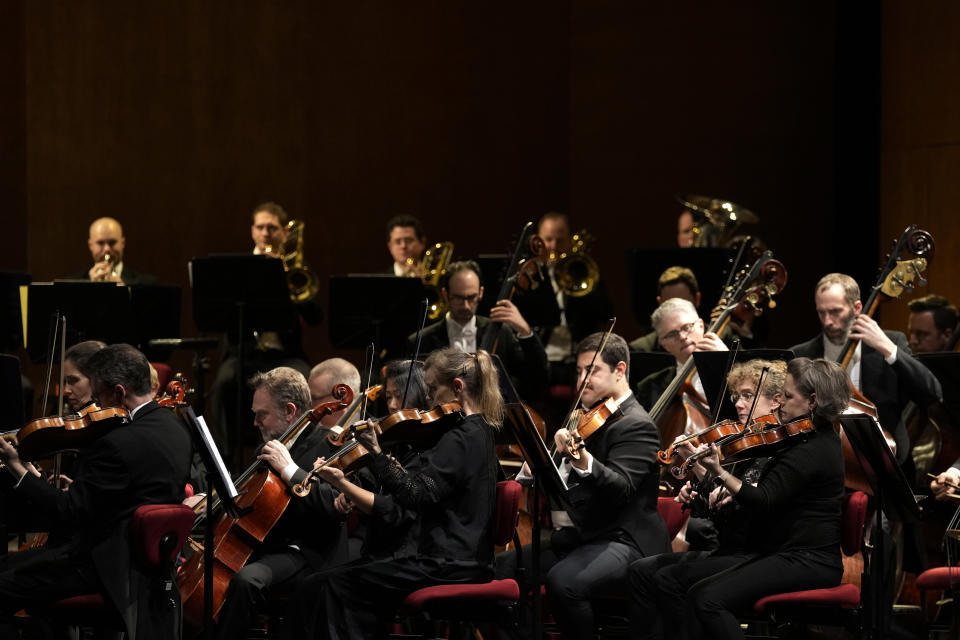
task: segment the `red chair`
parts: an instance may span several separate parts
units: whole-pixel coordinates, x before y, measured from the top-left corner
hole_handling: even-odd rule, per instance
[[[857,623],[861,602],[860,588],[853,584],[842,584],[836,587],[775,594],[759,599],[754,606],[754,612],[768,616],[776,622],[785,621],[812,622],[815,618],[818,623],[846,625]],[[862,550],[864,528],[867,515],[868,496],[862,492],[857,491],[846,496],[842,516],[841,547],[846,556],[854,555]]]
[[[455,624],[465,620],[488,620],[503,612],[512,614],[517,605],[520,593],[518,583],[511,578],[476,584],[459,584],[437,585],[420,589],[408,595],[402,605],[401,616],[421,616],[429,620],[448,620]],[[499,547],[513,541],[518,521],[523,488],[516,481],[498,481],[494,529],[494,543]],[[450,637],[458,637],[451,633]]]
[[[158,580],[173,580],[173,565],[191,530],[195,517],[193,510],[181,504],[152,504],[139,507],[132,516],[129,525],[133,561],[156,576]],[[122,631],[126,629],[119,613],[100,593],[70,597],[44,607],[29,610],[30,615],[51,619],[61,624],[105,628]],[[178,590],[173,583],[173,591]]]
[[[960,637],[960,621],[957,614],[958,610],[956,604],[960,595],[960,566],[944,566],[928,569],[918,576],[915,583],[918,590],[922,592],[931,591],[944,591],[945,599],[949,597],[951,608],[950,637]],[[922,593],[920,600],[924,624],[929,630],[931,626],[927,609],[927,597]]]
[[[667,527],[669,539],[673,540],[683,527],[689,517],[689,510],[684,510],[681,504],[677,502],[671,497],[662,497],[658,497],[657,508],[659,514],[664,521]]]
[[[165,390],[166,386],[172,379],[173,375],[171,367],[167,364],[158,362],[150,362],[151,366],[157,371],[159,385],[158,389],[161,394]]]

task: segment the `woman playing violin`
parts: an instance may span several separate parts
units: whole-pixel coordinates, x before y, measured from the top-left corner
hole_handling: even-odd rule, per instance
[[[64,399],[70,410],[76,412],[93,400],[90,380],[83,372],[85,365],[92,355],[106,346],[103,342],[91,340],[76,344],[67,349],[64,356],[64,386],[63,393]]]
[[[772,456],[753,487],[722,467],[715,451],[700,462],[720,482],[751,521],[741,553],[717,554],[675,567],[659,584],[664,600],[673,599],[672,609],[680,609],[671,618],[677,628],[673,637],[743,638],[736,614],[749,609],[756,600],[773,593],[831,587],[839,584],[843,572],[840,553],[840,520],[844,489],[843,459],[839,438],[831,423],[847,407],[850,392],[845,372],[835,362],[797,358],[788,364],[780,415],[781,423],[809,415],[817,429]]]
[[[438,583],[481,581],[490,577],[493,556],[492,527],[496,493],[497,465],[494,448],[494,433],[503,422],[504,407],[498,384],[498,374],[487,352],[469,354],[450,348],[432,353],[424,366],[428,404],[456,402],[463,408],[460,415],[436,423],[442,434],[434,447],[423,454],[423,467],[413,473],[382,452],[373,429],[362,430],[357,437],[372,454],[371,470],[381,484],[383,493],[391,495],[398,504],[417,511],[420,521],[414,555],[371,561],[339,572],[308,578],[300,590],[286,629],[290,637],[371,638],[382,633],[382,624],[390,620],[405,596],[416,589]],[[300,615],[316,614],[312,620],[295,620]],[[376,496],[372,509],[377,510]]]

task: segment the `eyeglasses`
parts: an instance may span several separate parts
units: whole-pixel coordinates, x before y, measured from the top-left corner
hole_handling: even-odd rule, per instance
[[[735,404],[741,399],[742,399],[748,402],[752,402],[756,395],[752,392],[745,392],[741,394],[733,393],[730,395],[730,399],[731,403]]]
[[[670,341],[678,339],[681,335],[689,335],[698,322],[692,322],[683,325],[677,329],[669,332],[660,337],[660,341]]]
[[[457,303],[465,303],[472,304],[478,301],[479,297],[479,293],[475,293],[467,296],[465,296],[454,294],[449,294],[449,298],[450,302]]]

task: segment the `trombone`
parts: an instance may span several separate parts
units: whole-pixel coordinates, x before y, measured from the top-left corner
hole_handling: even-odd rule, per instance
[[[306,263],[303,256],[304,232],[305,225],[303,221],[291,219],[286,225],[287,236],[285,241],[277,247],[266,245],[264,253],[278,257],[282,260],[286,276],[290,297],[293,303],[300,303],[314,298],[318,292],[319,280],[316,273],[312,271]]]

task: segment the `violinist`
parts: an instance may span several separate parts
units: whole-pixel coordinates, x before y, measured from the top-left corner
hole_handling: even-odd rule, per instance
[[[422,224],[418,218],[407,214],[402,214],[393,217],[386,223],[387,247],[393,260],[392,273],[399,277],[422,277],[420,265],[426,247],[427,239]]]
[[[91,340],[76,344],[66,350],[64,357],[64,385],[63,394],[64,400],[69,407],[70,411],[75,412],[79,410],[91,401],[92,395],[91,380],[81,372],[91,356],[106,346],[102,341]]]
[[[314,488],[306,498],[294,498],[250,561],[232,577],[218,620],[217,637],[225,640],[242,637],[256,608],[264,602],[269,591],[291,590],[296,578],[308,568],[319,570],[343,560],[346,551],[340,518],[333,506],[334,494],[328,484]],[[289,450],[277,439],[303,414],[311,408],[309,387],[302,374],[288,367],[281,367],[254,376],[249,382],[254,391],[251,410],[254,414],[254,423],[264,443],[258,456],[291,487],[303,479],[316,457],[329,455],[331,448],[327,439],[328,429],[316,424],[302,433]]]
[[[69,279],[80,279],[98,282],[114,282],[127,285],[154,284],[157,280],[154,276],[132,270],[124,264],[125,240],[122,227],[118,221],[109,217],[101,217],[92,222],[89,229],[88,246],[94,264],[88,271],[71,274]]]
[[[958,495],[957,487],[960,487],[960,459],[958,459],[948,468],[936,476],[930,483],[930,489],[936,500],[946,500],[949,496]]]
[[[345,359],[335,357],[326,359],[313,367],[310,371],[308,378],[311,407],[334,399],[333,390],[336,384],[346,384],[357,398],[362,390],[360,373],[354,365]],[[340,424],[340,419],[346,409],[326,414],[320,421],[321,425],[327,428]]]
[[[852,384],[871,402],[876,405],[880,423],[894,437],[897,447],[896,455],[908,478],[913,477],[912,460],[906,427],[901,416],[906,405],[911,399],[920,407],[926,407],[942,398],[941,385],[934,375],[921,363],[912,357],[906,337],[900,332],[883,330],[872,317],[862,312],[859,287],[854,279],[845,274],[831,273],[820,279],[815,290],[815,306],[822,328],[821,334],[808,341],[791,348],[797,356],[838,360],[848,339],[860,340],[847,371]]]
[[[832,423],[849,405],[850,391],[845,372],[833,361],[796,358],[788,364],[780,412],[781,423],[809,416],[816,429],[798,437],[769,458],[754,486],[722,467],[715,452],[700,461],[740,508],[740,517],[749,519],[742,551],[712,555],[666,568],[656,574],[665,618],[675,629],[664,638],[744,638],[736,615],[749,610],[758,599],[774,593],[833,587],[839,584],[843,572],[840,553],[841,513],[844,496],[844,466],[839,437]]]
[[[685,613],[680,604],[661,591],[661,584],[670,585],[675,566],[703,558],[712,554],[723,555],[742,552],[748,519],[743,517],[737,504],[732,503],[728,491],[714,486],[715,476],[698,464],[693,469],[694,479],[687,482],[676,499],[693,510],[685,528],[690,550],[666,553],[638,560],[631,565],[629,574],[631,597],[631,636],[637,638],[660,638],[674,617]],[[727,384],[741,424],[745,424],[753,407],[753,418],[780,411],[787,364],[782,361],[756,360],[734,364],[727,376]],[[734,466],[732,472],[744,482],[755,485],[768,458],[760,457]],[[696,449],[680,447],[678,451],[688,454]],[[761,388],[760,379],[763,368],[767,368]]]
[[[656,509],[659,466],[655,457],[659,444],[658,431],[629,388],[629,352],[626,341],[616,333],[610,335],[604,348],[591,367],[604,335],[596,332],[584,339],[577,347],[578,384],[586,380],[582,400],[587,409],[612,397],[618,407],[606,423],[587,439],[578,459],[565,457],[559,468],[569,487],[568,496],[574,512],[556,511],[551,513],[553,528],[550,546],[556,561],[546,575],[545,584],[553,616],[567,638],[588,638],[594,635],[593,598],[625,591],[628,565],[637,559],[667,551],[669,545],[666,528]],[[570,436],[566,429],[561,429],[553,436],[560,450],[564,450]],[[545,556],[543,560],[545,568],[552,558]]]
[[[659,344],[675,358],[677,364],[649,375],[637,384],[636,392],[638,401],[645,407],[653,407],[674,378],[678,368],[683,366],[695,351],[724,351],[728,350],[724,343],[715,333],[704,333],[704,322],[699,316],[695,307],[690,301],[682,298],[672,298],[663,302],[651,315],[651,323],[657,333]],[[691,383],[696,396],[695,403],[709,413],[699,375],[695,369]],[[690,434],[693,426],[689,420],[684,432]]]
[[[8,566],[0,569],[0,618],[11,616],[21,608],[83,594],[100,593],[119,610],[131,639],[172,638],[179,632],[177,608],[166,606],[171,594],[159,592],[150,577],[139,570],[129,547],[128,521],[136,508],[144,504],[181,502],[190,464],[191,445],[188,431],[170,410],[159,407],[150,394],[148,361],[144,355],[129,345],[120,344],[105,347],[88,358],[82,373],[92,381],[94,397],[102,407],[122,407],[132,415],[131,423],[114,427],[81,451],[74,480],[68,491],[61,491],[27,470],[13,447],[0,439],[0,457],[16,481],[15,493],[32,502],[35,512],[46,519],[52,533],[47,547],[11,555]]]
[[[450,307],[446,317],[424,329],[421,336],[421,352],[427,353],[450,346],[471,353],[480,348],[488,332],[494,330],[495,322],[502,323],[499,328],[497,353],[502,360],[507,371],[515,381],[521,395],[528,398],[536,398],[546,390],[548,383],[548,368],[547,357],[542,344],[516,306],[509,300],[499,300],[487,318],[476,314],[484,289],[482,285],[479,265],[473,261],[459,261],[448,265],[441,294]],[[412,354],[416,347],[418,334],[414,333],[407,338],[408,351]]]
[[[414,590],[439,583],[476,582],[490,579],[493,555],[492,524],[496,498],[497,465],[493,437],[503,421],[504,407],[498,384],[498,374],[491,358],[484,350],[470,355],[452,347],[431,353],[423,367],[429,404],[459,402],[463,414],[450,416],[436,426],[443,431],[437,444],[423,454],[423,466],[416,472],[404,468],[381,450],[373,428],[360,432],[359,438],[372,453],[371,469],[383,488],[398,504],[416,511],[420,520],[413,553],[371,561],[307,578],[298,593],[299,605],[291,608],[291,621],[300,615],[306,618],[284,628],[291,638],[378,638],[405,596]]]

